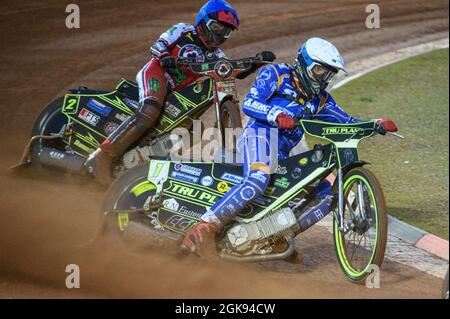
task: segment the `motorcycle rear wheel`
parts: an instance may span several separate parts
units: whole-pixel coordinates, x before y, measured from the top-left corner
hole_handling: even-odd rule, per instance
[[[358,167],[352,169],[345,174],[344,179],[344,224],[349,225],[349,231],[344,233],[339,230],[338,222],[334,220],[333,227],[335,250],[336,250],[338,262],[346,277],[351,281],[357,283],[364,283],[370,274],[374,271],[373,278],[377,275],[376,273],[380,268],[384,258],[387,240],[387,217],[385,200],[383,192],[379,182],[373,173],[367,169],[362,167]]]

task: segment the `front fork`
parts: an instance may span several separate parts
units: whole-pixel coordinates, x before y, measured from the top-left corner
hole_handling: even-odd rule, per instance
[[[342,168],[338,168],[337,173],[338,193],[338,213],[336,217],[339,225],[339,231],[344,232],[344,197],[343,182],[344,184],[343,177],[343,173]]]
[[[218,129],[220,133],[220,136],[218,136],[218,140],[222,140],[223,136],[224,136],[224,132],[222,132],[221,117],[220,109],[220,105],[216,82],[214,81],[213,85],[214,99],[215,109],[216,117],[216,121]]]

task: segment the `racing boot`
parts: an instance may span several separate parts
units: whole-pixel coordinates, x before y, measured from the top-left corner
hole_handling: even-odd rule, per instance
[[[95,152],[91,154],[85,164],[89,172],[94,175],[98,182],[104,186],[108,187],[112,181],[112,161],[117,157],[123,154],[125,150],[139,138],[145,131],[153,126],[160,114],[162,106],[158,102],[151,100],[146,100],[140,110],[125,121],[105,140]]]
[[[221,228],[221,224],[216,223],[211,221],[207,222],[202,220],[197,224],[195,225],[187,231],[182,241],[180,246],[180,250],[185,253],[190,252],[196,254],[200,256],[204,256],[215,253],[215,234],[217,234]]]
[[[306,208],[304,212],[300,217],[298,221],[300,228],[300,232],[303,232],[322,219],[330,212],[330,208],[333,201],[336,195],[327,195],[323,198],[316,198],[313,205]]]

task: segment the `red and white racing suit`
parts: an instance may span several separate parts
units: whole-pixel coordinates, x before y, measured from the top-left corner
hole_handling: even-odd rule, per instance
[[[139,88],[141,105],[148,99],[156,101],[159,105],[163,105],[166,96],[169,90],[174,90],[188,85],[194,82],[199,76],[191,72],[188,68],[184,66],[171,69],[162,68],[158,59],[169,54],[176,58],[190,58],[194,59],[198,62],[212,61],[225,56],[221,49],[210,50],[202,43],[201,36],[193,25],[181,23],[175,25],[161,35],[151,48],[152,58],[139,72],[136,77]]]

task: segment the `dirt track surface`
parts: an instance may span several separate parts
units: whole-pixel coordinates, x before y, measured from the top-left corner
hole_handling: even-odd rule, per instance
[[[132,79],[148,58],[148,48],[158,35],[175,22],[191,22],[202,1],[77,1],[81,9],[81,30],[65,29],[65,4],[56,0],[49,1],[2,1],[0,13],[0,75],[0,147],[2,154],[0,165],[0,297],[12,298],[31,297],[231,297],[304,298],[420,298],[439,297],[441,280],[391,261],[386,262],[382,268],[380,289],[369,289],[349,283],[340,271],[335,258],[331,235],[318,226],[299,236],[297,249],[303,253],[305,260],[302,266],[282,263],[239,265],[222,262],[206,263],[194,257],[182,261],[156,252],[140,255],[131,253],[118,243],[98,246],[84,246],[95,234],[103,219],[98,208],[104,193],[93,184],[78,184],[55,178],[44,178],[34,170],[13,175],[7,168],[17,161],[28,138],[34,119],[46,104],[71,88],[81,85],[101,89],[111,89],[120,77]],[[249,56],[262,49],[274,50],[282,62],[291,62],[300,42],[311,35],[323,36],[336,43],[348,62],[395,49],[448,36],[448,1],[435,0],[431,1],[401,0],[380,1],[382,29],[370,30],[365,28],[365,8],[369,1],[235,1],[243,25],[224,48],[230,57]],[[81,290],[65,290],[65,266],[77,263],[81,269]],[[240,82],[240,95],[246,91],[251,79]]]

